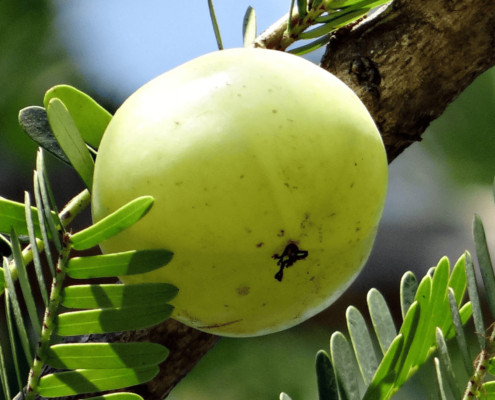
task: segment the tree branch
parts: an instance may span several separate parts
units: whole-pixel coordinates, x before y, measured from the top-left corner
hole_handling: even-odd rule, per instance
[[[495,0],[397,0],[386,11],[371,21],[367,21],[350,31],[340,30],[332,37],[322,61],[322,67],[336,75],[353,89],[366,105],[381,131],[390,162],[412,143],[421,140],[421,136],[430,122],[438,117],[445,109],[475,78],[495,64]],[[166,345],[170,350],[170,356],[161,366],[161,371],[157,378],[147,384],[131,389],[151,400],[164,398],[171,390],[217,342],[218,338],[170,320],[151,329],[119,335],[119,341],[149,340]]]

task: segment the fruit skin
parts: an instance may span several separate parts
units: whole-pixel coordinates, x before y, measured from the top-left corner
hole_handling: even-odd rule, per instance
[[[294,326],[326,308],[341,295],[359,273],[370,253],[384,205],[387,186],[387,161],[382,139],[366,108],[352,91],[334,76],[304,59],[282,52],[257,49],[233,49],[207,54],[155,78],[127,99],[110,122],[101,142],[95,168],[92,209],[95,222],[138,196],[150,195],[155,198],[154,206],[143,220],[101,245],[103,252],[108,253],[137,249],[164,248],[174,251],[174,259],[166,266],[149,274],[121,277],[125,283],[168,282],[179,287],[179,293],[172,303],[175,307],[172,317],[188,325],[210,333],[227,336],[254,336],[275,332]],[[274,256],[293,246],[309,253],[284,270],[281,282],[274,277],[282,269]]]

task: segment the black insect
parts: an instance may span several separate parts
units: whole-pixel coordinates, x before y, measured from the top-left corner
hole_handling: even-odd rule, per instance
[[[276,254],[272,257],[277,260],[278,260],[277,265],[281,267],[278,272],[274,276],[277,281],[281,282],[283,277],[283,272],[284,268],[287,268],[293,265],[296,261],[304,259],[308,256],[309,252],[308,251],[300,250],[295,243],[291,243],[287,245],[287,246],[281,256],[279,256]]]

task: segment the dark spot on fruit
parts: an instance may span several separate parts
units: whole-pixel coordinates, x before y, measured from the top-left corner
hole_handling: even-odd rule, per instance
[[[309,279],[311,281],[313,281],[315,278],[315,276],[314,276]]]
[[[336,213],[332,213],[331,215],[330,213],[330,217],[332,217],[336,215]]]
[[[275,110],[272,110],[272,113],[275,113],[273,114],[277,113],[277,110],[273,109]]]
[[[217,324],[206,326],[201,326],[197,328],[199,329],[211,329],[225,326],[242,321],[242,319],[238,319],[240,320],[231,321],[226,323],[221,324]]]
[[[288,268],[295,264],[299,260],[305,259],[308,256],[309,252],[304,250],[300,250],[298,246],[294,242],[290,242],[286,247],[284,251],[280,257],[276,254],[271,257],[278,260],[277,265],[281,267],[278,272],[274,275],[275,279],[281,282],[283,278],[283,272],[284,268]]]
[[[241,296],[245,296],[249,294],[250,290],[250,287],[245,286],[241,286],[237,288],[236,289],[237,294]]]
[[[305,213],[305,218],[306,220],[309,219],[309,213]]]
[[[244,175],[242,175],[241,174],[240,179],[243,179],[244,177]]]
[[[179,121],[175,121],[175,122],[176,125],[180,125],[180,122]]]
[[[284,230],[280,230],[280,233],[276,236],[281,237],[283,237],[285,233],[285,231]]]
[[[177,186],[179,186],[183,184],[183,181],[179,181],[174,184]]]
[[[263,307],[266,306],[266,303],[263,303],[262,305]]]
[[[262,247],[264,243],[262,242],[259,243],[255,246],[259,248]]]
[[[354,165],[357,166],[357,163],[355,161]]]
[[[356,231],[357,233],[360,229],[358,226],[356,229]]]
[[[239,97],[243,96],[239,93],[236,95]]]
[[[353,188],[354,184],[354,181],[350,186],[350,188]]]

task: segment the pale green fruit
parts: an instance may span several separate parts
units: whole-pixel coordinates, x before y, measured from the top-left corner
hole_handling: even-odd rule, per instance
[[[103,252],[110,253],[136,249],[166,248],[174,252],[174,259],[164,268],[144,275],[123,277],[124,283],[167,282],[179,287],[178,296],[171,302],[175,307],[173,318],[203,331],[226,336],[253,336],[279,331],[301,322],[329,306],[350,284],[360,271],[370,253],[384,204],[387,184],[387,160],[380,134],[364,105],[348,87],[334,76],[305,60],[287,53],[256,49],[233,49],[208,54],[185,64],[152,80],[127,99],[111,121],[103,137],[96,162],[93,193],[93,218],[97,221],[138,196],[151,195],[156,200],[149,214],[134,226],[101,245]],[[290,258],[288,251],[297,251]]]

